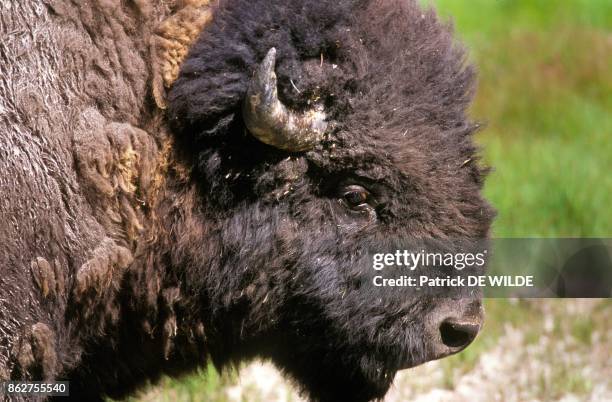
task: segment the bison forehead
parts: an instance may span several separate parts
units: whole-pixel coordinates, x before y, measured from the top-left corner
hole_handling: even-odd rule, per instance
[[[287,106],[298,110],[307,108],[315,102],[324,104],[328,118],[339,123],[350,122],[349,128],[363,128],[362,133],[373,136],[382,128],[393,128],[401,133],[413,134],[405,128],[427,125],[445,129],[464,124],[465,110],[473,92],[473,69],[465,66],[464,51],[453,42],[451,31],[439,23],[432,12],[423,13],[415,3],[392,0],[363,2],[347,1],[330,2],[298,1],[294,2],[266,1],[249,2],[236,0],[222,3],[215,11],[213,21],[205,27],[199,39],[193,44],[169,93],[169,110],[171,119],[181,131],[223,135],[227,133],[227,119],[231,117],[242,100],[252,73],[271,47],[278,48],[276,71],[279,83],[279,97]]]

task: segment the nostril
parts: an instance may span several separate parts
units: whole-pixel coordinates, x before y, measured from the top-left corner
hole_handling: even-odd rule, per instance
[[[476,336],[479,330],[479,325],[474,323],[458,322],[451,320],[445,320],[440,327],[440,331],[442,342],[447,346],[453,348],[464,348],[472,342]]]

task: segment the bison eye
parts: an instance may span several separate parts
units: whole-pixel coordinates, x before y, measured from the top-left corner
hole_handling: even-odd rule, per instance
[[[370,197],[370,193],[364,188],[360,186],[356,185],[351,185],[344,188],[342,194],[342,199],[350,209],[360,210],[368,206],[368,201]]]

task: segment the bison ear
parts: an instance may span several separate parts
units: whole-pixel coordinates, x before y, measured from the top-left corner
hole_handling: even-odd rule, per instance
[[[275,72],[276,50],[273,46],[268,52],[264,59],[257,68],[248,86],[242,109],[242,113],[245,124],[252,135],[262,142],[285,151],[297,152],[311,149],[322,139],[327,127],[326,117],[322,107],[316,107],[301,113],[293,112],[280,102],[277,91],[277,80]]]

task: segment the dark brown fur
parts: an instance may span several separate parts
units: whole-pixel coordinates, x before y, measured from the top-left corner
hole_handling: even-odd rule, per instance
[[[438,308],[431,300],[393,300],[400,321],[388,316],[366,288],[353,287],[355,273],[347,265],[356,258],[355,250],[374,245],[387,236],[486,237],[493,213],[479,194],[484,174],[470,136],[476,128],[464,115],[473,91],[474,70],[465,64],[463,50],[454,43],[449,29],[411,2],[395,1],[224,1],[215,10],[215,19],[193,47],[169,95],[169,126],[155,102],[165,105],[160,84],[160,35],[173,31],[163,26],[188,3],[106,0],[80,1],[52,0],[15,2],[10,10],[0,2],[0,176],[2,225],[0,229],[0,377],[15,379],[70,379],[73,400],[120,397],[162,374],[179,375],[212,360],[219,367],[257,356],[271,358],[315,400],[367,400],[383,396],[402,360],[417,364],[427,359],[420,316]],[[286,154],[247,137],[238,111],[252,70],[271,46],[279,48],[279,96],[291,107],[302,110],[314,99],[324,103],[334,125],[324,142],[306,154]],[[375,225],[340,209],[335,188],[348,180],[375,187],[387,204],[378,210]]]

